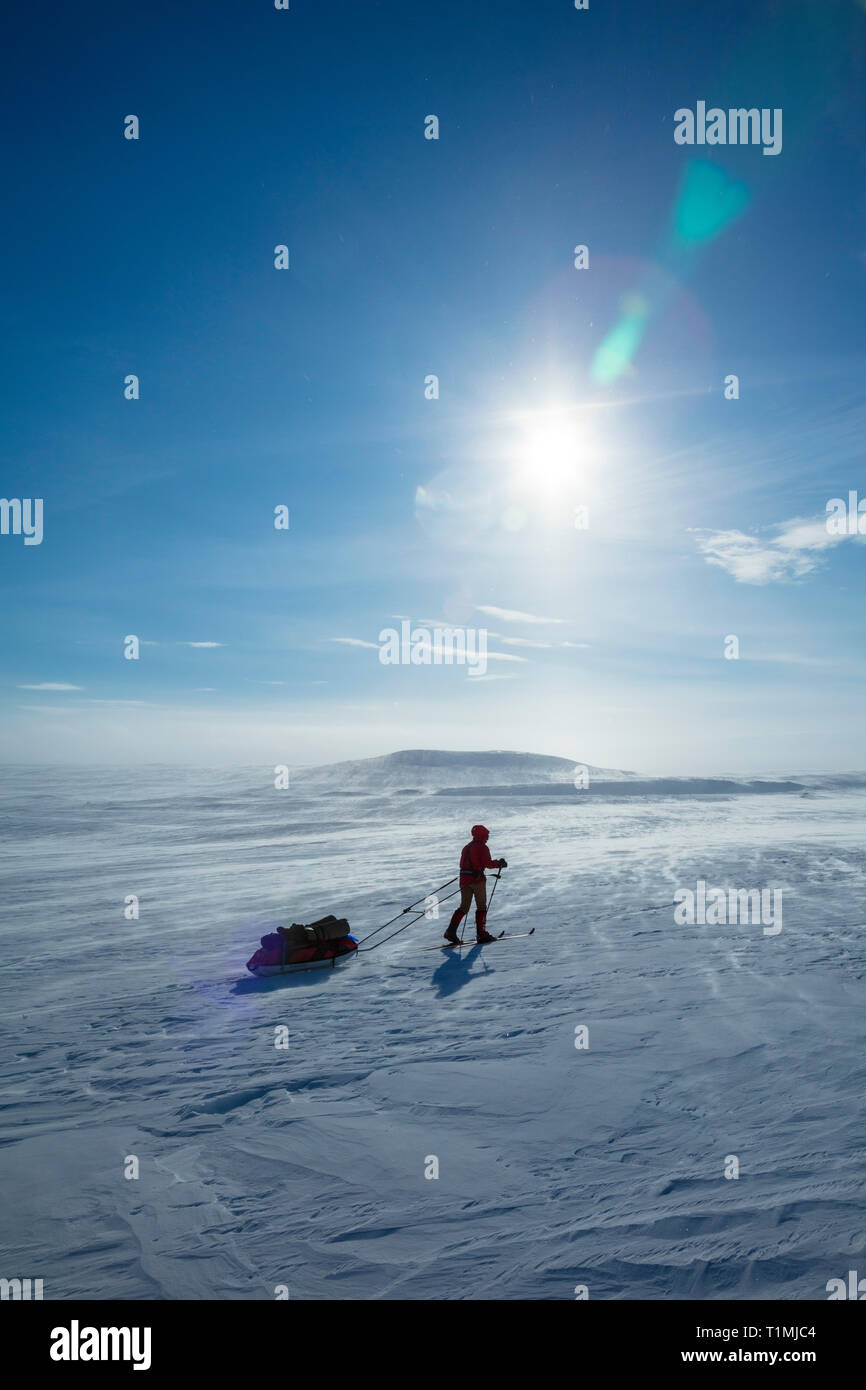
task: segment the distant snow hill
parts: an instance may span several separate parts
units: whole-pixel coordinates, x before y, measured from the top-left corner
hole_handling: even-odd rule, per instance
[[[576,768],[586,768],[590,781],[596,777],[607,782],[628,780],[637,774],[611,769],[602,769],[561,757],[508,751],[466,752],[419,749],[403,750],[379,757],[348,761],[292,771],[292,780],[302,786],[359,791],[408,790],[445,791],[465,788],[469,791],[484,787],[509,788],[527,786],[534,790],[542,786],[573,786]]]
[[[490,795],[552,797],[575,794],[575,772],[584,770],[589,782],[580,794],[601,797],[644,796],[720,796],[781,793],[807,795],[823,792],[862,789],[866,783],[863,773],[807,775],[794,778],[716,777],[644,777],[632,771],[602,768],[561,757],[509,751],[468,752],[418,749],[399,751],[383,756],[294,769],[291,781],[300,788],[359,794],[424,792],[444,796]]]

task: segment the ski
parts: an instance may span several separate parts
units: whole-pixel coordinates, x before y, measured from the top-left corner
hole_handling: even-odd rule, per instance
[[[481,943],[468,939],[457,943],[442,942],[441,945],[427,946],[419,948],[425,950],[449,950],[464,946],[472,946],[493,944],[493,942]],[[528,937],[534,934],[536,928],[532,928],[528,933],[507,933],[503,932],[494,938],[494,942],[505,940],[513,940]]]

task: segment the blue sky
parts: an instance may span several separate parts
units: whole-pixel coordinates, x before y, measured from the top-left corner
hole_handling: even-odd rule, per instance
[[[2,495],[44,499],[43,543],[1,535],[4,758],[17,761],[317,762],[413,747],[518,748],[651,772],[807,770],[861,768],[865,548],[859,538],[830,539],[824,521],[827,500],[866,490],[864,7],[852,1],[662,7],[591,0],[588,12],[557,3],[300,4],[282,13],[262,3],[21,8],[13,17],[4,100],[13,134],[5,166]],[[488,678],[454,667],[382,665],[376,645],[395,615],[488,630]],[[687,147],[674,143],[674,111],[697,104],[783,109],[783,151],[769,158],[756,146]],[[599,352],[619,323],[639,319],[640,342],[612,379],[602,380]],[[696,200],[703,218],[701,235],[683,236]],[[141,637],[140,660],[123,659],[125,635]],[[123,399],[126,374],[140,377],[141,399]],[[290,507],[290,530],[273,529],[276,505]],[[122,138],[127,114],[140,117],[140,139]],[[727,635],[739,637],[740,660],[723,659]],[[291,268],[274,269],[274,246],[285,243]],[[740,399],[724,399],[728,373],[740,377]],[[574,269],[574,246],[589,247],[589,269]],[[423,138],[427,115],[439,116],[439,140]],[[427,375],[439,376],[439,399],[424,399]],[[588,507],[588,529],[574,527],[576,506]]]

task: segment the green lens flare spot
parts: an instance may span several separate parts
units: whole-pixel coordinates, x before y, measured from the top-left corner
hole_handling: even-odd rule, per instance
[[[674,235],[679,245],[694,245],[707,241],[716,236],[740,216],[749,204],[751,195],[746,186],[731,179],[724,170],[705,160],[690,163],[687,168],[674,213]]]
[[[609,332],[596,352],[591,369],[592,379],[602,385],[615,381],[631,364],[643,338],[648,320],[648,309],[638,313],[632,312],[625,315]]]

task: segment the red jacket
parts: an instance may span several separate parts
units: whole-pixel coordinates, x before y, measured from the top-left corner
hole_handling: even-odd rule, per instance
[[[479,840],[472,840],[462,850],[460,860],[460,884],[481,880],[485,877],[483,870],[487,868],[498,868],[498,861],[491,857],[487,843]]]

